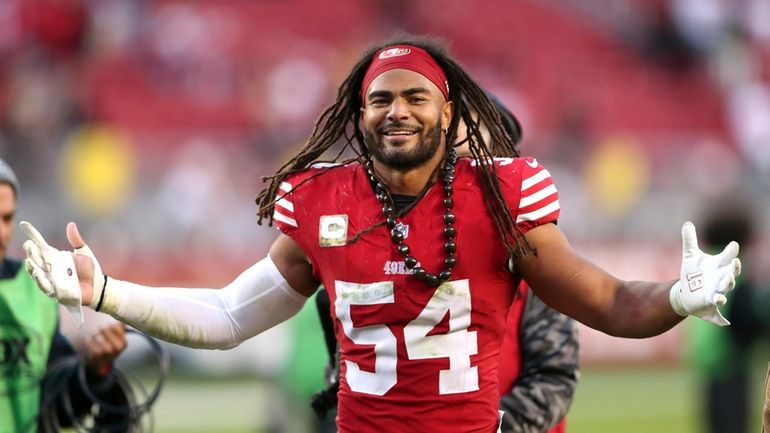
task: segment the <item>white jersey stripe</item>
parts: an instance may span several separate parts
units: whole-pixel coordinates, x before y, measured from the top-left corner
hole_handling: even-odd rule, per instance
[[[520,209],[528,206],[538,202],[552,195],[557,193],[555,185],[551,184],[551,185],[528,196],[525,196],[521,198],[519,206]]]
[[[274,219],[296,228],[298,227],[297,222],[295,219],[289,217],[282,214],[276,210],[274,213]]]
[[[291,184],[287,182],[282,182],[279,187],[279,189],[288,193],[292,191],[293,188]]]
[[[275,205],[283,208],[293,213],[294,211],[294,207],[292,202],[284,198],[283,197],[282,199],[280,194],[276,196],[276,200]]]
[[[522,192],[530,188],[534,185],[550,177],[550,173],[546,169],[542,169],[532,176],[523,180],[521,186]]]
[[[310,165],[310,168],[319,169],[326,168],[339,167],[343,165],[341,163],[329,162],[318,162]]]
[[[530,212],[518,215],[517,217],[516,224],[524,221],[533,221],[557,211],[561,208],[558,200],[557,200],[545,206]]]

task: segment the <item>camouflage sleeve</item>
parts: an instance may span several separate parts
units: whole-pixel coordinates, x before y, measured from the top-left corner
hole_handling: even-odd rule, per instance
[[[535,433],[545,432],[560,422],[565,416],[572,401],[579,374],[578,350],[579,345],[576,321],[552,309],[545,304],[530,291],[527,297],[520,327],[521,371],[512,388],[507,394],[501,397],[501,410],[505,411],[502,424],[502,433]]]

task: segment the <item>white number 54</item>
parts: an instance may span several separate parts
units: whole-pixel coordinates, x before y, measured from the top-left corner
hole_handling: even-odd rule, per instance
[[[439,394],[453,394],[478,390],[478,369],[470,364],[470,356],[478,353],[477,331],[469,331],[471,312],[471,301],[468,279],[442,283],[418,316],[404,327],[403,331],[408,359],[449,358],[449,369],[439,371]],[[393,286],[392,281],[364,284],[335,281],[335,303],[336,315],[342,324],[345,335],[357,344],[374,346],[375,363],[373,372],[361,370],[357,362],[346,359],[346,380],[352,391],[382,396],[397,383],[397,339],[389,327],[383,324],[355,327],[351,317],[351,306],[394,303]],[[446,334],[428,335],[440,322],[449,311],[449,330]]]

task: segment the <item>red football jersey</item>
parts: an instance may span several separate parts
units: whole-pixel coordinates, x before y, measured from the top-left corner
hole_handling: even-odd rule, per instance
[[[450,281],[433,288],[411,275],[384,224],[352,241],[355,235],[384,221],[381,204],[377,200],[364,168],[358,162],[342,166],[319,165],[289,177],[281,186],[280,200],[276,203],[275,220],[279,229],[298,243],[310,259],[315,275],[329,291],[337,339],[340,345],[341,369],[337,425],[340,433],[393,432],[472,432],[493,433],[497,430],[499,400],[497,366],[507,316],[517,282],[507,269],[507,253],[486,207],[474,161],[469,158],[459,158],[455,170],[454,190],[457,261]],[[558,194],[549,173],[533,158],[498,158],[495,162],[503,194],[522,232],[557,219],[559,212]],[[438,181],[400,222],[412,254],[428,272],[436,274],[444,268],[444,191]]]

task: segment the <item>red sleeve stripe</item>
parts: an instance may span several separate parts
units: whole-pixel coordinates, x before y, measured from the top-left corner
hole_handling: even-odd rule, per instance
[[[283,197],[292,191],[292,185],[287,182],[282,182],[279,187],[282,192],[277,195],[276,198],[274,214],[274,219],[294,227],[298,227],[297,222],[293,217],[294,215],[294,207],[292,202]]]
[[[523,192],[528,189],[540,182],[551,177],[550,173],[546,169],[542,169],[533,175],[523,180],[521,186],[521,191]]]
[[[550,174],[547,170],[540,166],[536,173],[522,180],[521,187],[521,196],[518,209],[519,213],[515,222],[520,223],[526,221],[535,221],[558,212],[560,208],[558,197],[558,193]]]
[[[281,213],[280,213],[277,208],[274,213],[274,219],[277,221],[282,222],[288,225],[292,226],[296,228],[298,227],[297,221],[294,219],[290,217],[286,216]]]
[[[544,206],[530,212],[519,214],[517,217],[516,224],[524,221],[535,221],[541,218],[556,212],[560,210],[560,205],[558,200],[556,200]]]
[[[292,213],[294,212],[294,207],[292,202],[284,198],[283,199],[281,194],[280,194],[276,196],[276,200],[275,205],[283,208]]]
[[[558,194],[555,185],[551,183],[551,184],[544,188],[531,194],[526,196],[522,196],[520,201],[519,208],[521,209],[541,201],[552,195]]]
[[[294,210],[294,207],[292,202],[285,198],[292,190],[293,188],[291,184],[287,182],[282,182],[278,188],[284,193],[279,193],[276,197],[276,205],[281,207],[285,209],[293,214]]]

